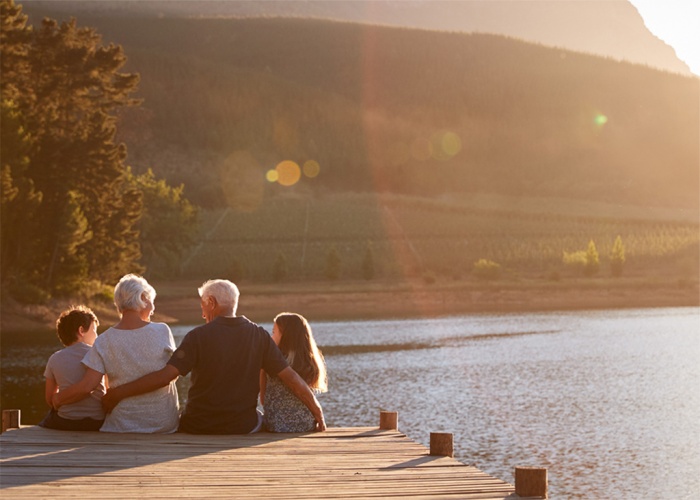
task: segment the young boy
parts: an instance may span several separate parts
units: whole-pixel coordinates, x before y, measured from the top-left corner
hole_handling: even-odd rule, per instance
[[[97,336],[96,328],[99,324],[97,317],[90,309],[84,306],[77,306],[64,311],[56,321],[57,335],[65,348],[55,353],[49,358],[44,374],[46,379],[45,396],[47,403],[52,407],[52,398],[55,393],[81,381],[86,370],[81,361],[93,344]],[[52,409],[39,425],[47,428],[77,431],[99,431],[105,417],[101,404],[101,399],[105,392],[104,378],[99,386],[87,397],[75,403],[61,406],[58,410]]]

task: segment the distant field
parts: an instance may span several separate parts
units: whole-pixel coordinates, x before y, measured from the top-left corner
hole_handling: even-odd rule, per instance
[[[362,279],[362,262],[371,243],[376,278],[390,278],[431,276],[435,279],[469,279],[473,263],[481,258],[493,260],[502,266],[505,278],[557,275],[557,280],[571,273],[562,263],[562,253],[586,249],[589,240],[593,239],[600,255],[601,275],[609,275],[608,256],[616,236],[620,235],[626,250],[628,275],[676,277],[680,279],[696,279],[698,274],[699,225],[697,213],[664,208],[621,206],[556,199],[516,198],[503,196],[477,195],[470,197],[431,199],[394,195],[335,194],[315,197],[282,197],[268,201],[252,212],[242,212],[231,209],[203,212],[200,244],[182,262],[182,278],[203,278],[225,274],[237,280],[272,281],[275,260],[282,254],[287,262],[287,280],[323,279],[328,253],[335,246],[341,258],[341,279]]]

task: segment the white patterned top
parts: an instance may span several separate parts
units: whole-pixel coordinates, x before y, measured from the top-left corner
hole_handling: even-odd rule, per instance
[[[175,343],[169,327],[163,323],[150,323],[144,327],[133,330],[123,330],[112,327],[97,337],[91,350],[87,353],[82,361],[84,365],[108,376],[109,387],[115,387],[132,381],[152,372],[162,369],[170,358],[175,349]],[[179,421],[179,409],[177,391],[174,380],[167,386],[152,392],[122,400],[106,418],[101,430],[106,432],[167,433],[176,432]]]

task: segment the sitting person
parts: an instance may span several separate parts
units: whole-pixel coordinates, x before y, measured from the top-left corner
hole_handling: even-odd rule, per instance
[[[114,291],[114,301],[121,318],[118,323],[101,334],[82,361],[87,368],[85,375],[80,382],[54,395],[53,400],[55,407],[81,399],[91,392],[98,384],[104,373],[108,376],[110,385],[116,387],[125,384],[153,371],[163,368],[175,350],[175,343],[169,327],[163,323],[152,323],[150,318],[154,311],[155,290],[144,278],[131,274],[121,278]],[[179,419],[179,411],[177,391],[174,381],[150,393],[131,398],[118,405],[107,416],[100,430],[106,432],[170,433],[177,431]]]
[[[99,431],[105,417],[100,400],[105,392],[105,385],[101,376],[97,385],[84,399],[61,407],[57,410],[53,408],[52,399],[55,393],[79,382],[83,377],[87,369],[80,362],[91,348],[97,337],[96,329],[99,324],[97,317],[90,309],[84,306],[77,306],[62,312],[56,323],[57,335],[65,348],[55,353],[49,358],[44,374],[46,379],[45,388],[45,399],[52,408],[48,415],[38,425],[53,429],[77,431]]]
[[[108,412],[116,403],[123,404],[136,395],[147,393],[170,383],[178,377],[191,373],[191,383],[185,408],[181,417],[179,431],[194,434],[244,434],[258,431],[262,425],[262,416],[256,411],[261,370],[277,376],[309,410],[314,418],[316,431],[324,431],[326,427],[321,407],[307,384],[289,365],[267,331],[243,316],[236,315],[240,292],[233,282],[218,279],[205,282],[199,289],[201,310],[207,324],[196,327],[188,333],[165,367],[130,383],[118,386],[112,385],[103,399],[103,405]]]
[[[327,378],[325,361],[315,342],[310,326],[303,316],[292,313],[281,313],[274,320],[272,337],[292,369],[307,383],[310,389],[316,392],[327,392]],[[307,432],[315,430],[315,419],[307,407],[276,377],[261,372],[260,401],[264,409],[264,428],[271,432]]]

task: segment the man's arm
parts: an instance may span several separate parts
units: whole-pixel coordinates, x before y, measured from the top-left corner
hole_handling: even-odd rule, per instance
[[[86,368],[86,372],[80,382],[74,384],[62,391],[53,394],[52,399],[52,406],[57,409],[63,405],[77,402],[88,396],[101,382],[103,374],[91,368]]]
[[[307,407],[313,415],[316,421],[316,431],[326,431],[326,426],[322,409],[315,396],[306,383],[291,367],[288,367],[277,374],[280,379]]]
[[[133,381],[108,390],[102,400],[103,409],[109,413],[122,400],[126,398],[151,392],[167,385],[172,381],[176,379],[180,374],[177,368],[167,363],[161,370],[147,374],[140,378]]]

